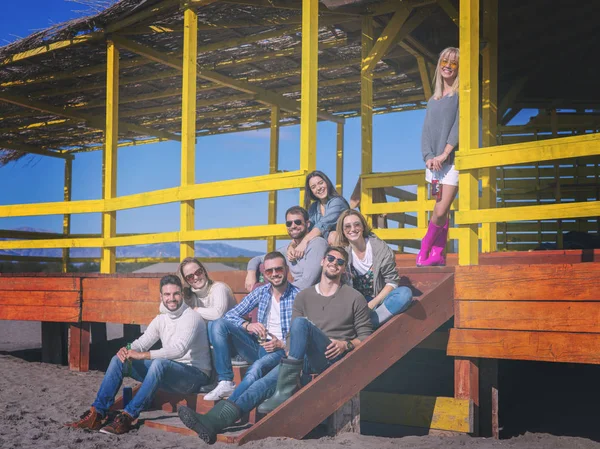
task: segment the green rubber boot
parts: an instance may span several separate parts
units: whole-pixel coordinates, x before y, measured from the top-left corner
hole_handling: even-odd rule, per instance
[[[303,364],[303,360],[298,360],[285,358],[280,362],[277,384],[275,392],[272,396],[261,404],[258,408],[258,412],[264,414],[270,413],[294,394],[299,384],[299,377]]]
[[[217,438],[217,434],[225,428],[230,426],[240,419],[241,415],[241,411],[237,405],[227,400],[221,400],[208,412],[203,415],[196,412],[186,406],[180,406],[178,410],[178,414],[182,422],[189,428],[196,432],[202,440],[209,444],[214,444]]]

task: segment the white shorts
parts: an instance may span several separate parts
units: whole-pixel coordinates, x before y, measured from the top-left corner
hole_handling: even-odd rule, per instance
[[[458,186],[459,174],[454,165],[444,165],[441,171],[431,171],[430,169],[426,169],[426,181],[431,183],[433,179],[437,179],[441,185],[447,185]]]

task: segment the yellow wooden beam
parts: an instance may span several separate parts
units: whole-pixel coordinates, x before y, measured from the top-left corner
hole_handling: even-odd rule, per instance
[[[232,4],[254,6],[258,7],[273,8],[287,10],[300,10],[304,11],[303,6],[303,0],[297,2],[293,2],[282,0],[222,0],[223,3],[228,3]],[[346,12],[349,10],[343,8],[339,8],[334,11],[329,10],[324,4],[320,4],[317,12],[325,15],[330,14],[357,16],[359,11]]]
[[[527,206],[509,207],[494,209],[477,210],[467,211],[460,211],[456,213],[456,222],[467,224],[474,223],[485,223],[517,221],[542,220],[557,220],[588,217],[596,217],[600,215],[600,201],[588,201],[586,202],[562,203]]]
[[[66,202],[71,201],[72,185],[72,159],[67,159],[69,160],[65,160],[64,180],[64,184],[63,201]],[[63,216],[63,235],[67,236],[70,234],[71,224],[71,217],[68,213]],[[69,255],[69,249],[63,249],[62,254],[62,273],[68,273]]]
[[[421,83],[422,83],[424,95],[426,100],[430,99],[432,95],[432,82],[428,71],[427,64],[423,56],[418,55],[416,57],[419,69],[419,73],[421,78]]]
[[[119,51],[114,42],[108,40],[107,45],[107,74],[106,97],[106,114],[105,145],[103,153],[103,200],[110,200],[116,197],[117,191],[117,163],[119,108]],[[100,273],[116,273],[116,250],[112,248],[102,248],[101,252]],[[109,239],[116,236],[116,212],[103,212],[102,217],[102,239]]]
[[[368,69],[370,62],[373,61],[372,56],[374,46],[373,41],[373,19],[369,16],[364,16],[362,20],[361,28],[362,32],[361,45],[361,53],[362,57],[361,70],[361,103],[360,107],[361,111],[361,176],[372,173],[372,145],[373,123],[373,80],[372,71]],[[369,195],[369,192],[363,192],[362,195]],[[395,18],[401,13],[396,13]]]
[[[268,175],[192,185],[185,187],[178,187],[118,197],[110,200],[84,200],[65,202],[52,202],[29,204],[21,204],[0,206],[0,217],[32,216],[62,214],[98,213],[122,210],[190,200],[220,197],[263,192],[275,189],[280,190],[298,188],[304,185],[304,173],[299,171]]]
[[[181,0],[166,0],[154,4],[149,7],[145,8],[142,6],[142,10],[127,17],[121,20],[110,23],[105,28],[105,33],[114,33],[131,25],[137,23],[146,19],[151,18],[163,13],[167,10],[172,8],[179,7]]]
[[[55,106],[32,100],[11,95],[4,93],[0,93],[0,102],[4,102],[17,105],[24,108],[31,109],[69,119],[76,121],[83,121],[90,127],[100,130],[104,130],[104,124],[100,118],[94,116],[82,114],[78,112],[72,112],[68,109],[59,108]],[[171,140],[180,140],[179,136],[150,128],[147,128],[134,124],[123,122],[119,124],[122,131],[129,131],[144,135],[148,135],[152,136],[161,137]]]
[[[368,55],[363,55],[363,62],[361,68],[363,73],[373,71],[378,62],[380,61],[389,49],[394,44],[396,37],[405,23],[410,14],[412,9],[404,4],[401,4],[382,32],[374,45],[372,45]],[[371,42],[373,38],[371,32]]]
[[[73,38],[52,43],[40,46],[26,51],[17,53],[9,56],[0,61],[0,67],[5,66],[33,57],[77,45],[98,41],[104,37],[104,33],[100,32],[93,32],[88,34],[73,37]]]
[[[343,195],[343,174],[344,152],[344,124],[337,124],[336,141],[336,189],[340,195]]]
[[[479,68],[479,0],[460,0],[459,46],[461,50],[459,96],[459,141],[461,145],[461,153],[466,154],[479,146],[479,84],[478,80]],[[472,211],[478,209],[479,184],[477,177],[477,170],[459,170],[459,183],[461,191],[459,198],[459,211]],[[478,226],[474,224],[460,226],[464,229],[465,238],[459,241],[459,265],[478,265]]]
[[[278,169],[279,158],[280,116],[280,109],[276,106],[271,109],[270,128],[270,146],[269,169],[269,174],[275,174]],[[277,191],[273,190],[269,192],[268,203],[268,224],[275,224],[277,220]],[[276,237],[271,237],[267,239],[267,251],[270,252],[275,251],[276,247]]]
[[[197,75],[201,78],[244,92],[256,95],[256,101],[260,102],[264,104],[279,106],[281,109],[289,111],[299,111],[299,106],[296,102],[285,97],[258,86],[219,73],[212,70],[199,69]],[[181,62],[173,57],[159,52],[149,47],[137,43],[118,36],[115,40],[119,46],[149,59],[169,66],[181,70],[182,68]],[[320,118],[335,122],[343,122],[344,119],[323,111],[318,112]]]
[[[319,10],[319,0],[302,0],[302,72],[301,77],[302,89],[301,93],[300,170],[304,172],[310,172],[316,169],[317,140],[318,76],[318,44]],[[303,192],[301,191],[300,204],[303,204]]]
[[[441,397],[395,394],[364,391],[360,393],[361,419],[368,422],[399,425],[466,433],[471,433],[475,432],[474,406],[473,402],[467,399],[457,399],[449,397]]]
[[[72,159],[72,156],[67,154],[43,149],[30,145],[19,142],[12,140],[5,141],[0,141],[0,149],[4,149],[26,153],[52,157],[64,159]]]
[[[600,134],[586,134],[569,137],[563,137],[532,142],[496,146],[474,150],[468,154],[458,152],[455,162],[458,170],[466,170],[507,165],[512,165],[589,156],[600,155]]]
[[[184,54],[183,58],[182,107],[181,133],[182,137],[181,158],[181,186],[184,187],[195,184],[196,121],[197,85],[197,75],[198,17],[196,12],[193,8],[189,7],[184,10],[184,34],[183,38]],[[185,232],[192,231],[195,227],[195,200],[181,201],[180,208],[180,231]],[[190,241],[180,242],[180,260],[195,256],[195,241]]]
[[[367,70],[369,62],[374,60],[370,58],[373,52],[374,42],[373,17],[369,16],[363,16],[361,24],[361,74],[360,97],[361,139],[361,177],[372,173],[372,150],[373,122],[373,70]],[[361,206],[366,205],[367,209],[373,202],[371,189],[366,189],[361,182],[360,193],[360,202]],[[372,225],[373,220],[372,215],[367,213],[363,210],[368,224]],[[402,13],[398,12],[393,18],[392,21]],[[401,11],[408,11],[404,7]],[[410,11],[409,9],[406,16]]]
[[[498,0],[484,0],[483,7],[483,36],[487,43],[482,52],[483,71],[482,90],[482,121],[483,147],[496,146],[498,114],[497,106],[498,60],[498,26],[497,22]],[[481,170],[480,175],[482,186],[481,206],[485,209],[496,207],[497,198],[496,191],[496,167],[490,167]],[[482,253],[497,251],[497,229],[495,223],[486,223],[481,226]]]

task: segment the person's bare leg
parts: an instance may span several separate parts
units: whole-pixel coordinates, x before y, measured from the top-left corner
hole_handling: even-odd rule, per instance
[[[458,186],[447,185],[443,185],[442,190],[442,197],[440,201],[435,203],[434,209],[432,215],[432,221],[435,225],[440,226],[444,226],[448,217],[451,205],[455,198],[458,190]]]

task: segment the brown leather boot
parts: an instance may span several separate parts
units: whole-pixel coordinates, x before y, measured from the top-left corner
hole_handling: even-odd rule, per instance
[[[91,408],[81,415],[79,420],[74,422],[66,423],[65,426],[75,428],[86,429],[95,431],[100,429],[102,426],[103,417],[96,411],[95,407],[92,406]]]
[[[100,430],[101,433],[120,435],[128,432],[132,429],[132,424],[135,419],[125,412],[121,412],[114,418],[115,419]]]

